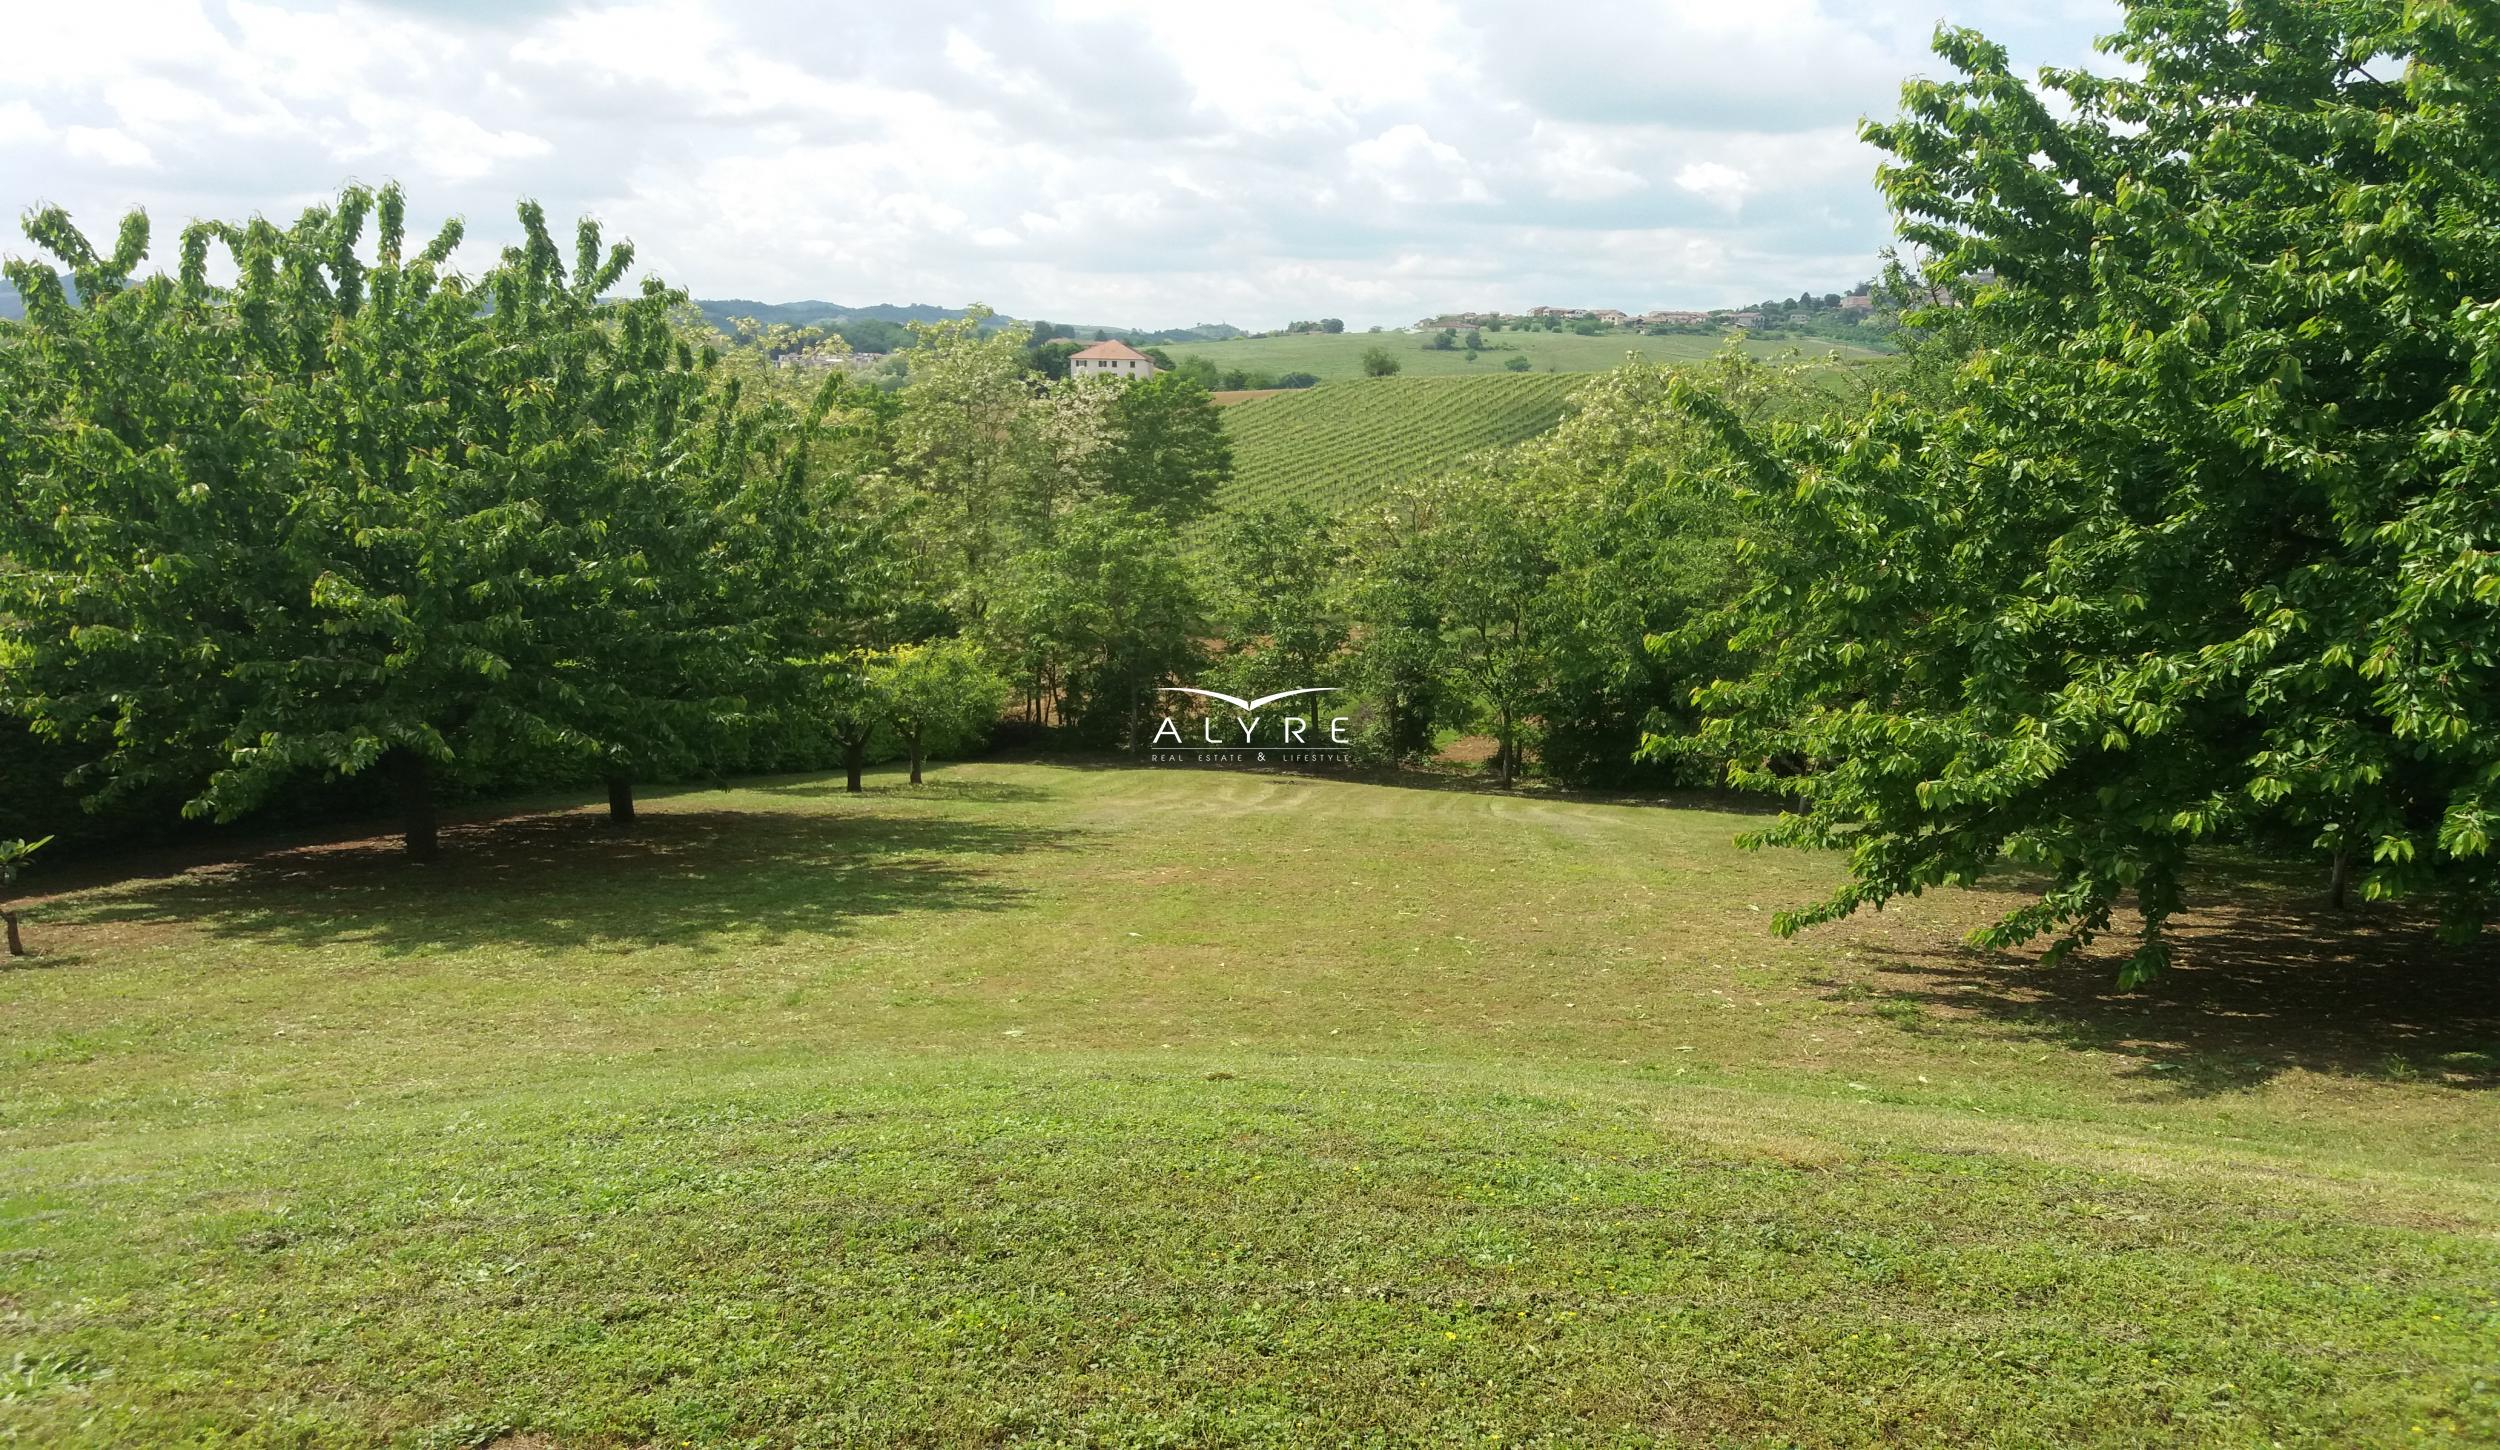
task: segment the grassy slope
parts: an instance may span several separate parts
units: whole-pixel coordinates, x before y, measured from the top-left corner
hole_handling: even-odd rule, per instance
[[[1363,378],[1362,355],[1369,347],[1385,346],[1401,361],[1401,376],[1498,375],[1509,358],[1525,353],[1537,372],[1583,373],[1610,370],[1635,351],[1658,360],[1686,361],[1709,356],[1723,345],[1718,337],[1611,335],[1585,337],[1568,333],[1484,333],[1485,342],[1507,350],[1489,350],[1471,364],[1462,349],[1444,352],[1427,349],[1430,335],[1407,333],[1300,334],[1204,343],[1168,344],[1164,350],[1174,357],[1204,356],[1225,370],[1237,367],[1277,374],[1298,371],[1311,373],[1323,381]],[[1750,349],[1761,355],[1872,357],[1877,354],[1815,339],[1755,343]]]
[[[2373,962],[2431,971],[2423,937],[2380,924],[2349,958],[2267,889],[2195,920],[2172,1003],[2103,997],[2091,971],[2042,974],[1949,945],[1997,899],[1957,894],[1781,943],[1763,913],[1830,880],[1828,860],[1735,853],[1733,814],[1275,778],[999,764],[947,768],[924,791],[795,780],[651,801],[642,837],[618,841],[580,811],[453,831],[450,861],[422,874],[353,844],[92,892],[31,911],[39,963],[0,975],[7,1034],[0,1296],[16,1354],[0,1422],[28,1443],[471,1443],[527,1431],[532,1445],[955,1443],[1269,1444],[2490,1443],[2500,1250],[2489,1011],[2386,985]]]
[[[1495,374],[1473,378],[1396,378],[1335,383],[1246,401],[1226,408],[1222,416],[1235,450],[1235,476],[1219,496],[1220,508],[1238,510],[1298,501],[1329,508],[1373,497],[1395,483],[1445,467],[1477,449],[1523,441],[1554,426],[1571,391],[1587,380],[1579,375]]]

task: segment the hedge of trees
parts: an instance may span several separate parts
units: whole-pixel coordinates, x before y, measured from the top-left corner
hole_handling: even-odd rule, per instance
[[[832,375],[807,383],[705,330],[680,295],[654,280],[619,298],[633,255],[584,221],[565,250],[534,203],[519,207],[520,241],[474,281],[449,270],[460,226],[412,241],[399,190],[353,188],[283,227],[265,220],[190,225],[171,268],[144,274],[150,223],[134,213],[104,249],[53,210],[30,215],[27,228],[74,282],[75,300],[49,266],[9,265],[28,312],[0,341],[0,706],[35,732],[0,784],[0,808],[58,810],[57,779],[104,811],[238,819],[320,782],[384,781],[413,857],[433,856],[443,795],[572,778],[605,781],[615,821],[631,823],[637,782],[837,763],[885,747],[912,758],[961,744],[1003,692],[997,663],[1029,669],[1053,697],[1098,688],[1087,604],[1114,584],[1051,581],[1052,562],[1169,572],[1175,523],[1205,506],[1230,464],[1210,400],[1184,379],[1123,386],[1038,377],[1015,330],[982,335],[978,318],[919,327],[913,385],[897,396]]]
[[[1260,644],[1227,659],[1234,671],[1298,673],[1324,654],[1364,685],[1376,749],[1410,752],[1453,725],[1492,733],[1505,778],[1531,749],[1560,777],[1602,779],[1635,755],[1661,770],[1701,768],[1791,802],[1757,841],[1845,851],[1849,884],[1778,923],[1787,930],[2020,862],[2045,884],[1978,942],[2088,944],[2131,904],[2140,923],[2125,980],[2157,974],[2197,847],[2232,841],[2314,860],[2325,896],[2425,901],[2460,935],[2500,915],[2500,252],[2500,36],[2476,6],[2138,0],[2113,44],[2123,77],[2050,71],[2036,90],[1981,36],[1948,28],[1937,41],[1956,78],[1908,84],[1901,120],[1867,128],[1917,269],[1887,278],[1891,294],[1923,296],[1908,357],[1869,374],[1866,397],[1733,362],[1677,375],[1634,366],[1604,380],[1548,441],[1425,486],[1338,530],[1326,582],[1272,552],[1247,554],[1233,596],[1259,598]],[[1324,646],[1278,627],[1279,599],[1308,591],[1334,611]],[[1312,532],[1307,518],[1263,523],[1272,538]]]
[[[1450,732],[1492,737],[1494,775],[1507,786],[1530,768],[1571,786],[1705,784],[1719,777],[1723,756],[1643,748],[1646,736],[1682,739],[1698,724],[1691,697],[1726,668],[1731,611],[1747,584],[1743,512],[1694,485],[1723,454],[1717,436],[1674,402],[1676,387],[1718,400],[1735,416],[1763,423],[1833,417],[1864,400],[1866,385],[1802,363],[1764,364],[1735,349],[1683,372],[1637,360],[1580,388],[1564,421],[1539,439],[1394,488],[1377,504],[1334,516],[1297,504],[1227,517],[1206,552],[1207,635],[1224,643],[1204,669],[1224,690],[1250,698],[1318,682],[1338,685],[1356,705],[1358,753],[1380,764],[1419,760]]]

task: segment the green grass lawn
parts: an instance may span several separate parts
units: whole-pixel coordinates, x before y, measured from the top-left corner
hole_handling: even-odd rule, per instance
[[[1369,347],[1386,347],[1401,361],[1401,377],[1500,374],[1511,357],[1526,355],[1536,372],[1588,373],[1611,370],[1635,353],[1654,360],[1687,361],[1708,357],[1724,345],[1720,337],[1697,335],[1652,336],[1615,334],[1584,336],[1568,333],[1508,331],[1482,334],[1489,349],[1471,364],[1463,350],[1439,351],[1427,348],[1431,334],[1405,333],[1294,334],[1203,343],[1168,343],[1163,350],[1173,357],[1204,356],[1222,369],[1240,368],[1279,375],[1300,370],[1326,381],[1363,378],[1362,355]],[[1881,354],[1819,339],[1760,340],[1747,346],[1757,356],[1872,358]]]
[[[2322,922],[2288,882],[2217,877],[2160,992],[2116,995],[2103,960],[2052,972],[1954,945],[2003,896],[1943,895],[1783,943],[1767,916],[1832,880],[1831,860],[1731,849],[1745,816],[1708,804],[1599,803],[1336,780],[995,763],[942,768],[925,789],[796,778],[652,799],[633,838],[574,808],[455,827],[439,868],[411,870],[382,842],[344,841],[91,889],[28,907],[34,961],[0,976],[8,1055],[0,1096],[0,1303],[10,1344],[0,1432],[28,1445],[1188,1445],[2488,1444],[2500,1439],[2500,1128],[2489,956],[2445,954],[2408,921]]]

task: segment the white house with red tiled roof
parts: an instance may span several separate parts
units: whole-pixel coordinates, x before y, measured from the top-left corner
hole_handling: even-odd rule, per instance
[[[1136,350],[1118,341],[1097,342],[1071,355],[1069,361],[1071,375],[1078,378],[1107,375],[1128,378],[1153,376],[1159,369],[1155,362]]]

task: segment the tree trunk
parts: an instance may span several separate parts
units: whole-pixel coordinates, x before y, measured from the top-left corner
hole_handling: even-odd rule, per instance
[[[851,793],[863,792],[864,739],[854,738],[845,742],[845,762],[847,774],[847,791]]]
[[[2346,907],[2351,874],[2351,856],[2348,850],[2340,846],[2334,851],[2331,862],[2329,889],[2329,903],[2332,909],[2341,910]]]
[[[621,828],[630,828],[636,822],[636,808],[633,778],[623,774],[611,774],[606,777],[609,802],[609,820],[611,825]]]
[[[431,786],[431,762],[421,754],[404,748],[391,752],[389,766],[403,829],[406,855],[409,860],[422,863],[439,858],[437,813]]]
[[[0,927],[5,929],[6,954],[11,957],[25,957],[31,955],[24,946],[20,933],[18,914],[12,910],[0,910]]]
[[[1506,789],[1513,784],[1514,766],[1514,749],[1510,722],[1506,712],[1502,718],[1500,734],[1497,744],[1497,752],[1499,784]]]
[[[917,786],[922,784],[922,754],[920,733],[916,730],[909,734],[909,780],[911,785]]]

